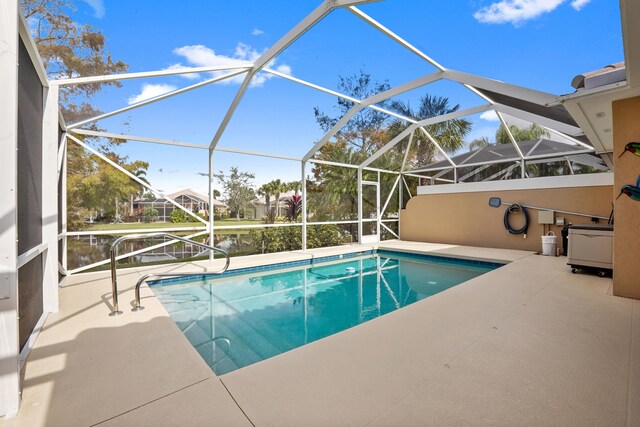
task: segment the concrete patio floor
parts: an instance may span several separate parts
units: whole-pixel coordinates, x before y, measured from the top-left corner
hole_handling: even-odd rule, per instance
[[[542,257],[528,252],[395,241],[382,243],[379,247],[489,260],[510,261],[508,265],[385,316],[270,359],[218,377],[206,365],[147,287],[143,287],[144,312],[131,313],[129,307],[137,277],[150,269],[121,270],[119,278],[123,316],[109,318],[110,284],[107,272],[71,276],[60,290],[60,311],[48,317],[24,368],[23,404],[17,417],[0,421],[2,426],[179,425],[295,425],[316,426],[359,425],[640,425],[640,301],[611,296],[611,279],[582,274],[571,275],[564,258]],[[293,260],[354,251],[354,246],[232,259],[232,268]],[[201,271],[216,265],[204,262],[151,268],[161,270]]]

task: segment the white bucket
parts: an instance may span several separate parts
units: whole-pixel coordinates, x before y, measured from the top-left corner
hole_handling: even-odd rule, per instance
[[[556,245],[557,237],[554,232],[550,231],[545,235],[541,236],[542,240],[542,255],[549,256],[556,256]]]

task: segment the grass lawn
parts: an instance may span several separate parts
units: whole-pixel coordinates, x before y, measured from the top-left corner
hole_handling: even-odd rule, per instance
[[[138,222],[134,223],[124,223],[112,224],[108,223],[90,224],[85,230],[89,231],[104,230],[116,230],[139,229],[173,228],[187,228],[204,226],[203,223],[196,222],[182,223],[159,222],[151,223]],[[238,221],[234,219],[215,220],[215,226],[230,226],[253,225],[262,223],[260,220],[242,220]]]

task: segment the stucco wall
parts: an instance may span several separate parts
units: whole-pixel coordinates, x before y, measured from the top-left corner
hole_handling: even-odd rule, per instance
[[[612,186],[587,187],[491,191],[448,194],[432,194],[415,196],[408,203],[406,209],[401,211],[401,239],[405,240],[499,248],[540,251],[543,226],[538,224],[538,211],[529,209],[531,220],[527,238],[522,235],[511,235],[504,229],[503,216],[507,206],[496,208],[488,206],[489,197],[499,197],[505,202],[516,203],[584,213],[608,217],[611,211]],[[579,223],[590,223],[589,218],[556,213],[556,217],[564,217],[566,222]],[[551,229],[558,237],[558,246],[561,246],[561,227],[553,225]],[[521,227],[521,215],[512,215],[511,225]]]
[[[630,297],[640,299],[640,273],[638,269],[640,253],[640,201],[634,201],[623,194],[615,203],[614,262],[613,291],[615,295]],[[640,141],[640,96],[628,99],[613,102],[613,130],[615,173],[614,182],[614,198],[618,195],[623,185],[630,184],[635,185],[637,179],[640,174],[640,158],[631,153],[627,153],[618,158],[627,143],[633,141]]]

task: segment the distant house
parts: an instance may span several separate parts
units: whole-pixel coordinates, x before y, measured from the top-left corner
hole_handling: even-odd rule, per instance
[[[190,189],[185,189],[168,195],[168,197],[172,199],[192,212],[198,214],[209,216],[209,203],[208,196]],[[156,209],[159,215],[158,220],[165,222],[170,221],[170,217],[172,210],[179,209],[165,198],[155,198],[153,199],[138,199],[133,202],[134,209],[143,209],[149,207]],[[228,206],[219,200],[213,199],[214,210],[221,211],[228,211]]]
[[[291,199],[291,198],[295,193],[295,191],[290,191],[281,193],[277,204],[275,200],[275,196],[272,196],[270,202],[271,207],[276,207],[276,216],[284,216],[286,212],[286,201]],[[252,204],[254,208],[254,216],[257,220],[267,215],[267,210],[265,201],[265,197],[259,197],[253,201]]]

